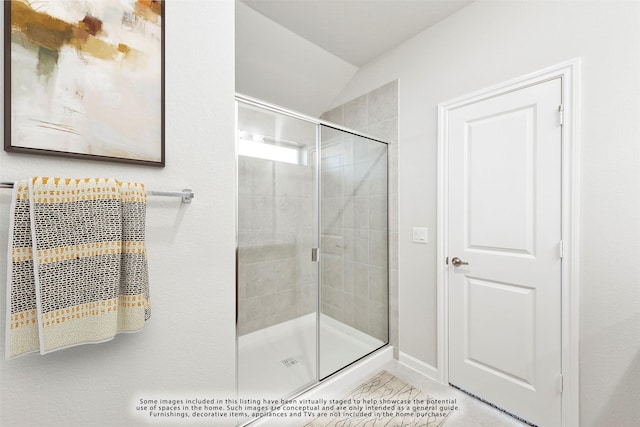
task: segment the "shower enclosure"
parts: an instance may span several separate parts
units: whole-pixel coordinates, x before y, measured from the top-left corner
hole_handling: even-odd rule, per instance
[[[238,139],[237,144],[238,197],[237,216],[237,371],[239,395],[243,397],[282,398],[295,395],[388,343],[388,271],[387,144],[351,131],[242,96],[237,96]]]

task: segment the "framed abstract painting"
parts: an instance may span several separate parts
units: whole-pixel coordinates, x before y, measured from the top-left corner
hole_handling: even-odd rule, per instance
[[[13,0],[5,3],[5,142],[5,151],[51,155],[164,166],[164,2],[148,0]]]

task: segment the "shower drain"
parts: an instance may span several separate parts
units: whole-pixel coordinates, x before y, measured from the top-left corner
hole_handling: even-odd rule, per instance
[[[292,357],[282,360],[281,363],[286,367],[290,367],[298,363],[298,362],[299,361]]]

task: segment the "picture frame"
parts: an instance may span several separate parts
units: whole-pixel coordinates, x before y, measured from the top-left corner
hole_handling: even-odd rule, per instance
[[[69,0],[11,0],[4,3],[4,148],[6,152],[37,154],[165,167],[165,1],[141,0],[87,0],[80,2]]]

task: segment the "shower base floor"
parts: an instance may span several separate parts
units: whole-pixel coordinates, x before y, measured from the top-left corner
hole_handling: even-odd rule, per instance
[[[240,396],[250,398],[280,398],[288,396],[316,382],[316,312],[238,337],[238,387]],[[325,315],[320,315],[320,378],[327,376],[382,346],[383,342]]]

